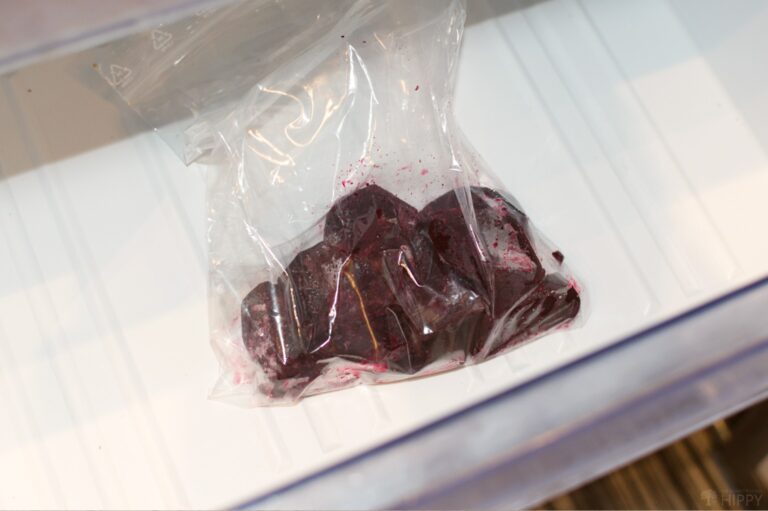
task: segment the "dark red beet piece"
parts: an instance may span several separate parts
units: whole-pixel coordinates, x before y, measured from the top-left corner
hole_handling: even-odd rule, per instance
[[[433,241],[436,250],[440,257],[447,265],[466,277],[478,293],[482,294],[492,308],[492,314],[495,318],[544,278],[544,271],[531,242],[527,218],[519,209],[497,192],[486,188],[472,187],[470,191],[472,207],[476,220],[476,226],[464,218],[459,200],[462,196],[452,191],[445,194],[429,204],[422,211],[422,219]],[[478,232],[480,236],[473,236],[470,227]]]
[[[324,232],[325,242],[348,254],[349,258],[338,278],[338,309],[345,313],[337,317],[337,328],[334,337],[335,355],[372,362],[391,362],[394,354],[406,353],[414,341],[410,336],[411,330],[401,324],[405,315],[398,301],[397,286],[403,269],[396,262],[408,260],[421,271],[429,272],[431,253],[426,253],[422,248],[430,249],[428,240],[416,230],[418,212],[405,202],[378,186],[372,185],[357,190],[338,201],[327,214]]]
[[[481,359],[490,357],[510,347],[535,337],[575,317],[580,309],[580,298],[577,291],[559,275],[548,275],[537,287],[519,301],[516,305],[505,312],[502,316],[495,318],[495,328],[494,335],[483,344],[477,344],[472,353]],[[484,328],[490,330],[490,325],[485,324]]]
[[[418,210],[377,185],[372,185],[360,188],[342,198],[333,205],[326,216],[324,231],[324,240],[329,244],[346,252],[359,251],[368,253],[387,248],[398,248],[400,241],[413,235],[418,217]]]
[[[326,216],[323,241],[297,255],[274,285],[266,282],[258,285],[242,302],[243,339],[250,355],[262,368],[267,379],[262,390],[272,397],[296,397],[322,373],[328,359],[341,359],[411,375],[432,363],[449,358],[461,362],[468,356],[481,360],[575,318],[581,305],[578,292],[559,274],[547,275],[535,251],[527,217],[512,202],[494,190],[477,187],[448,192],[419,211],[377,185],[360,188],[335,203]],[[552,256],[561,264],[563,254],[556,252]]]
[[[426,360],[419,362],[424,351],[422,344],[427,343],[438,332],[461,320],[465,315],[480,308],[476,294],[464,286],[436,260],[431,240],[420,228],[417,211],[405,202],[378,186],[372,185],[358,190],[339,201],[330,210],[325,222],[325,240],[352,253],[340,289],[340,303],[350,303],[350,310],[360,309],[359,313],[351,315],[351,322],[359,330],[370,325],[373,333],[357,337],[367,337],[369,345],[379,345],[376,350],[389,362],[384,352],[407,353],[408,372],[417,371]],[[345,328],[339,331],[340,342],[346,347],[354,336]],[[364,307],[354,303],[355,297]]]
[[[420,227],[431,239],[436,255],[444,266],[466,282],[467,286],[475,291],[486,303],[490,308],[492,302],[493,288],[493,279],[492,272],[487,263],[488,252],[475,224],[471,231],[460,204],[459,197],[463,197],[466,204],[477,202],[473,197],[466,197],[462,188],[458,194],[453,191],[447,192],[425,206],[420,213]]]
[[[313,380],[319,375],[322,369],[312,357],[306,356],[294,318],[287,312],[291,310],[290,299],[290,292],[280,280],[277,285],[267,282],[258,285],[243,300],[241,317],[244,343],[252,359],[260,365],[269,382],[262,390],[271,397],[296,396]]]
[[[299,253],[289,265],[279,281],[289,290],[292,307],[292,318],[296,323],[302,351],[313,352],[328,343],[334,325],[338,275],[347,257],[339,250],[322,242]]]

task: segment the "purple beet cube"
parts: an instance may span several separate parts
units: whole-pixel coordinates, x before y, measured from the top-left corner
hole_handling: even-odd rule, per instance
[[[482,358],[492,356],[507,348],[538,336],[552,329],[573,319],[578,314],[581,304],[581,300],[577,290],[560,275],[548,275],[536,288],[505,314],[503,321],[495,336],[480,351]]]
[[[452,327],[459,323],[466,315],[484,310],[485,306],[480,296],[452,271],[441,264],[430,244],[424,244],[422,248],[402,246],[399,251],[386,251],[383,255],[385,270],[384,274],[395,297],[418,336],[426,336]]]
[[[422,219],[428,230],[442,261],[460,273],[481,292],[487,289],[492,310],[486,318],[468,320],[474,334],[467,343],[468,352],[475,354],[482,352],[487,356],[569,320],[577,314],[580,304],[578,293],[558,275],[547,276],[534,247],[527,217],[520,209],[498,192],[485,188],[473,187],[469,190],[476,224],[462,216],[460,199],[469,204],[462,190],[449,192],[433,201],[422,210]],[[471,235],[474,228],[480,233],[479,238]],[[557,261],[561,263],[563,256],[559,251]],[[492,346],[483,346],[488,337]]]
[[[490,306],[492,302],[493,283],[488,252],[478,226],[474,225],[472,231],[465,218],[456,191],[449,191],[425,206],[420,213],[420,227],[429,237],[433,245],[435,254],[443,266],[456,277],[466,281],[466,286],[471,289]],[[462,193],[461,197],[468,199]]]
[[[243,341],[251,358],[259,364],[268,380],[261,389],[267,395],[278,398],[288,396],[297,397],[306,386],[319,375],[321,369],[316,360],[306,355],[294,318],[288,313],[292,308],[289,288],[279,281],[277,285],[267,282],[261,283],[248,294],[243,301],[241,315]]]
[[[289,313],[296,324],[302,350],[312,354],[330,342],[337,313],[338,302],[337,289],[340,274],[347,258],[340,250],[325,243],[321,242],[299,253],[287,267],[285,272],[279,279],[289,291],[292,308]]]
[[[381,358],[389,353],[405,355],[406,361],[401,362],[412,370],[424,363],[418,361],[422,348],[438,332],[461,320],[468,312],[481,308],[477,295],[460,284],[450,271],[446,272],[436,259],[431,240],[420,228],[417,210],[378,186],[367,186],[349,195],[332,207],[326,219],[325,241],[351,252],[339,289],[339,300],[350,313],[338,331],[340,335],[338,343],[347,353]]]
[[[243,336],[246,347],[251,355],[263,363],[264,369],[279,374],[280,366],[284,366],[304,352],[302,342],[298,334],[297,325],[293,318],[285,314],[291,309],[290,292],[283,283],[273,284],[269,282],[263,282],[251,291],[242,302],[242,322]]]
[[[516,207],[497,192],[486,188],[472,187],[470,191],[472,208],[476,222],[466,218],[460,205],[460,198],[469,203],[462,190],[448,192],[427,205],[422,211],[422,220],[432,239],[437,253],[445,264],[466,278],[471,285],[491,304],[493,317],[500,314],[544,278],[544,271],[529,236],[526,216]]]
[[[397,248],[401,240],[412,235],[416,226],[418,214],[417,210],[391,193],[376,185],[371,185],[360,188],[337,201],[327,213],[324,229],[324,238],[327,243],[348,253],[355,251],[369,252],[385,248]]]
[[[494,318],[502,315],[522,297],[529,292],[545,278],[545,271],[534,248],[527,218],[519,209],[497,192],[486,188],[472,188],[476,215],[480,232],[493,262],[494,274]]]
[[[332,342],[327,352],[353,360],[363,362],[379,362],[384,354],[387,320],[385,307],[394,302],[394,298],[378,272],[378,268],[367,260],[352,256],[341,270],[338,281],[337,314]]]

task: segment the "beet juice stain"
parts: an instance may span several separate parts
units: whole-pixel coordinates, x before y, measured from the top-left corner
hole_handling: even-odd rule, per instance
[[[315,379],[324,378],[326,388],[339,388],[361,377],[361,372],[411,375],[436,362],[463,363],[468,357],[477,362],[574,319],[580,308],[580,295],[573,283],[558,273],[547,273],[533,245],[527,216],[498,192],[481,186],[446,192],[419,211],[376,184],[357,189],[336,202],[326,214],[323,241],[299,253],[275,283],[265,282],[255,287],[242,302],[242,337],[251,358],[260,365],[268,381],[259,388],[272,398],[296,399]],[[458,197],[473,201],[474,219],[465,217]],[[346,361],[350,367],[326,371],[328,359]],[[561,251],[551,254],[558,265],[564,261]]]

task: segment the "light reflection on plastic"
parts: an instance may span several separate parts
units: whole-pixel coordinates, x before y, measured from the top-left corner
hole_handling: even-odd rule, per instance
[[[374,32],[373,36],[380,45],[383,48],[381,49],[387,50],[387,47],[379,37],[377,33]]]
[[[338,102],[334,104],[333,99],[328,99],[325,106],[322,119],[317,127],[306,142],[302,142],[298,141],[291,136],[290,131],[297,131],[301,129],[315,117],[315,111],[314,90],[310,87],[304,88],[309,100],[310,111],[308,116],[303,102],[296,96],[290,93],[266,87],[260,89],[264,92],[282,96],[292,100],[298,104],[300,114],[284,128],[284,135],[295,147],[304,147],[312,143],[317,137],[328,120],[340,107],[346,98],[347,94],[345,93],[341,96]],[[321,81],[318,85],[322,85]]]
[[[263,153],[256,148],[252,148],[253,152],[264,159],[280,166],[287,166],[285,165],[295,166],[295,163],[290,155],[284,153],[262,135],[260,131],[254,128],[250,128],[247,133],[256,140],[264,144],[274,151],[278,155],[284,157],[281,159],[276,159],[269,155]]]

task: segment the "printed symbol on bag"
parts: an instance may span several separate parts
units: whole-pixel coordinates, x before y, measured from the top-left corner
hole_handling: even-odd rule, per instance
[[[163,51],[171,45],[173,37],[171,33],[166,32],[159,29],[156,29],[152,31],[151,35],[153,47],[156,50]]]
[[[215,11],[215,8],[209,8],[205,9],[201,9],[197,11],[194,12],[194,15],[200,18],[206,18],[212,13]]]
[[[113,86],[117,86],[121,85],[129,79],[132,73],[132,70],[126,67],[120,66],[113,63],[110,67],[111,81]]]

